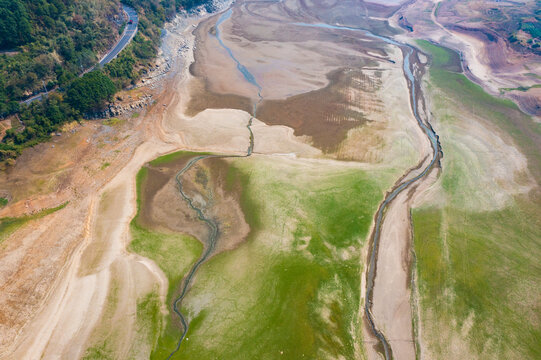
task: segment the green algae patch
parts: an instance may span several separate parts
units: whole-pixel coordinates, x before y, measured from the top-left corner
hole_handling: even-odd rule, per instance
[[[103,344],[94,346],[88,349],[87,350],[82,358],[84,360],[112,360],[116,359],[113,352],[110,347],[106,340]]]
[[[136,222],[132,222],[131,226],[132,240],[129,247],[131,251],[148,258],[154,261],[160,267],[167,277],[170,283],[169,291],[173,291],[177,286],[194,261],[198,258],[202,251],[202,244],[194,238],[186,235],[164,232],[149,230],[139,226]]]
[[[425,40],[416,40],[417,44],[426,52],[430,53],[431,57],[431,69],[436,68],[458,73],[462,72],[461,62],[460,57],[458,53],[447,48],[442,47]]]
[[[541,296],[537,284],[541,274],[541,267],[538,260],[541,255],[541,223],[534,219],[523,201],[504,210],[473,213],[452,208],[438,209],[420,209],[413,212],[414,236],[420,292],[423,306],[435,313],[442,324],[454,324],[455,330],[460,333],[467,323],[467,337],[474,352],[491,354],[491,358],[502,359],[519,356],[532,359],[541,357],[541,345],[538,340],[541,335]],[[445,355],[448,339],[436,339],[432,345]]]
[[[30,221],[42,218],[46,216],[62,209],[67,206],[68,202],[66,202],[54,208],[45,209],[33,214],[19,217],[7,217],[0,219],[0,244],[8,237],[14,232]]]
[[[461,74],[445,69],[444,48],[420,43],[424,49],[434,54],[428,85],[434,117],[433,125],[440,137],[444,154],[439,194],[420,208],[412,210],[418,282],[421,310],[423,344],[428,354],[435,358],[459,358],[463,357],[500,359],[517,358],[537,359],[541,357],[541,292],[538,285],[541,269],[538,259],[541,255],[541,222],[538,215],[541,211],[538,182],[541,175],[540,128],[510,100],[493,97]],[[527,167],[514,166],[524,159]],[[491,145],[504,143],[499,149]]]
[[[150,166],[159,166],[164,165],[178,161],[186,158],[189,157],[205,155],[211,155],[211,153],[204,153],[206,152],[199,153],[187,151],[179,151],[161,156],[149,162]]]
[[[139,336],[147,343],[152,344],[156,344],[162,330],[162,325],[163,319],[161,311],[161,303],[159,295],[156,290],[137,300],[136,317],[137,317],[136,324]]]
[[[103,319],[92,332],[91,339],[91,345],[86,349],[82,358],[84,360],[116,359],[117,357],[115,353],[116,346],[116,342],[119,336],[119,331],[118,324],[112,323],[119,303],[119,284],[115,277],[113,277],[110,286],[103,313],[101,318]]]
[[[232,160],[226,182],[230,188],[240,187],[242,208],[251,229],[249,239],[234,250],[217,255],[201,268],[183,306],[183,310],[191,324],[186,338],[174,359],[213,358],[242,358],[251,359],[354,358],[362,356],[361,342],[362,306],[360,282],[363,265],[361,250],[367,238],[373,215],[383,197],[383,189],[391,185],[391,175],[370,176],[362,170],[349,167],[316,165],[300,161],[278,160],[255,157],[250,159]]]

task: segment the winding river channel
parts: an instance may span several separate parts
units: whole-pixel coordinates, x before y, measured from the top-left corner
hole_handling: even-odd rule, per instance
[[[402,192],[411,185],[426,176],[434,166],[438,160],[441,149],[438,136],[430,125],[427,119],[425,122],[421,117],[418,110],[420,95],[417,90],[422,88],[419,83],[420,79],[416,79],[411,61],[412,55],[418,52],[416,48],[408,44],[398,42],[391,39],[373,34],[366,30],[349,27],[324,24],[316,24],[296,23],[296,25],[310,27],[314,27],[359,32],[366,36],[381,40],[391,45],[399,47],[402,51],[404,55],[403,64],[403,71],[407,81],[410,91],[410,104],[414,115],[421,129],[430,141],[433,152],[430,163],[423,169],[421,173],[410,179],[403,177],[385,197],[378,209],[375,219],[375,223],[372,235],[372,244],[369,254],[366,292],[365,313],[374,334],[380,341],[384,350],[385,360],[393,359],[391,346],[382,331],[378,329],[377,325],[371,310],[373,303],[373,291],[375,283],[377,264],[377,257],[379,246],[381,229],[386,209],[393,200]]]
[[[428,122],[423,120],[419,114],[418,107],[420,95],[417,90],[421,88],[415,76],[411,58],[419,50],[408,44],[400,43],[388,38],[376,35],[364,29],[324,24],[295,23],[294,25],[308,27],[315,27],[333,30],[344,30],[358,32],[366,36],[377,39],[401,49],[404,57],[403,62],[403,71],[410,90],[410,102],[413,113],[420,127],[431,143],[433,152],[431,161],[419,174],[412,178],[408,179],[404,176],[397,182],[392,190],[388,192],[379,207],[375,217],[375,223],[372,235],[372,245],[369,252],[366,293],[365,314],[373,332],[383,347],[386,360],[392,359],[391,347],[385,336],[378,328],[371,310],[373,302],[373,290],[376,276],[377,258],[381,229],[386,210],[391,202],[404,190],[427,175],[437,162],[441,150],[438,137]],[[195,275],[200,267],[214,251],[219,234],[218,222],[205,214],[203,210],[194,205],[193,200],[183,192],[182,176],[199,161],[209,158],[238,158],[251,156],[254,146],[254,138],[251,126],[257,110],[257,105],[264,99],[261,95],[262,88],[252,73],[237,59],[232,51],[223,41],[220,25],[232,16],[232,8],[221,14],[216,24],[216,39],[236,64],[238,70],[247,82],[253,85],[257,90],[257,100],[254,104],[253,113],[248,122],[247,126],[250,138],[249,146],[245,155],[204,155],[193,157],[175,177],[180,195],[197,214],[200,220],[204,222],[210,230],[203,254],[192,267],[183,281],[180,293],[173,305],[173,310],[179,317],[183,328],[182,333],[176,347],[170,354],[167,359],[171,358],[179,349],[187,333],[189,325],[179,308],[180,308]]]

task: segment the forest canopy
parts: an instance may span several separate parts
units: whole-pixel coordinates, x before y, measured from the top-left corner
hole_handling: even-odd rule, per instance
[[[171,18],[180,10],[207,3],[210,11],[212,0],[125,0],[124,4],[134,7],[139,17],[138,32],[130,44],[111,62],[104,67],[81,76],[84,71],[96,65],[100,57],[109,50],[122,33],[125,23],[120,0],[0,0],[0,119],[10,117],[14,126],[8,130],[0,143],[0,161],[13,159],[26,147],[47,140],[52,132],[59,131],[64,123],[82,119],[84,116],[104,110],[116,91],[136,83],[152,64],[160,43],[161,29],[166,21]],[[22,104],[23,100],[45,91],[49,92],[43,101],[35,101],[28,105]]]
[[[112,80],[101,71],[94,71],[84,75],[84,76],[75,80],[71,85],[67,92],[67,102],[75,109],[83,113],[100,111],[104,110],[106,103],[111,100],[116,91],[116,88]]]

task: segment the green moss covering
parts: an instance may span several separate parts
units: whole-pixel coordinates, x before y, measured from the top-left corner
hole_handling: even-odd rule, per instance
[[[459,54],[451,50],[434,44],[425,40],[416,40],[417,44],[424,50],[422,51],[428,52],[431,56],[431,69],[441,69],[450,71],[455,72],[461,72],[461,63]]]
[[[495,126],[492,130],[511,135],[515,146],[528,158],[528,169],[535,179],[539,179],[541,159],[535,139],[539,132],[539,127],[510,101],[493,97],[463,75],[449,71],[442,65],[444,48],[420,43],[424,49],[433,53],[433,64],[430,70],[429,86],[437,130],[441,137],[444,154],[442,178],[442,196],[438,197],[438,202],[413,211],[414,243],[417,259],[417,270],[423,322],[424,343],[437,357],[446,358],[460,348],[452,337],[458,338],[470,348],[459,349],[475,357],[497,359],[519,358],[528,359],[541,358],[541,294],[538,284],[541,274],[541,222],[538,215],[541,211],[541,202],[536,188],[525,196],[509,194],[507,202],[490,208],[494,203],[483,187],[483,181],[479,181],[479,170],[489,175],[496,164],[477,164],[477,158],[463,148],[459,123],[465,120],[454,115],[454,109],[459,108]],[[482,206],[474,206],[479,201]]]
[[[186,151],[179,151],[173,153],[167,154],[159,157],[149,162],[150,166],[158,166],[173,162],[189,156],[204,155],[209,155],[212,153],[198,153]]]
[[[541,357],[541,344],[538,340],[541,336],[541,295],[537,286],[541,273],[541,266],[538,260],[541,256],[541,222],[532,218],[528,203],[520,202],[516,205],[500,211],[475,213],[453,209],[424,209],[414,211],[415,245],[418,261],[419,284],[424,306],[433,310],[443,323],[451,324],[452,319],[457,320],[456,328],[457,332],[472,313],[474,321],[468,337],[471,345],[478,354],[487,349],[492,359],[506,359],[511,354],[522,354],[523,358],[536,359]],[[442,217],[445,218],[446,231],[441,231]],[[446,344],[438,344],[443,349]]]
[[[143,339],[150,344],[156,344],[162,330],[162,326],[163,318],[161,312],[161,303],[160,298],[157,292],[152,292],[137,301],[137,320],[136,324],[139,335],[143,334]]]
[[[361,321],[359,314],[362,306],[360,283],[362,267],[361,250],[367,236],[374,212],[383,196],[382,183],[388,185],[386,181],[369,176],[364,171],[338,168],[309,169],[302,166],[283,166],[279,162],[260,159],[235,160],[230,167],[226,183],[231,188],[239,185],[242,189],[241,204],[252,231],[250,238],[236,250],[221,254],[202,267],[186,300],[184,312],[190,315],[190,327],[187,337],[175,359],[211,358],[268,359],[354,358],[359,353]]]

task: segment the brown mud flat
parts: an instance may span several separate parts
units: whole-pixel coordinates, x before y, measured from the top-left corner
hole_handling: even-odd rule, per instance
[[[513,100],[519,104],[520,108],[524,110],[526,113],[535,115],[536,116],[541,117],[541,101],[538,99],[541,99],[541,89],[530,89],[529,91],[525,92],[518,91],[514,91],[509,95]]]
[[[214,254],[232,249],[245,240],[249,232],[249,228],[245,220],[240,205],[242,190],[239,184],[228,184],[229,163],[225,159],[213,157],[199,161],[181,176],[181,181],[184,194],[192,199],[194,206],[202,210],[207,218],[211,218],[218,224],[219,232],[218,240]],[[180,195],[176,181],[176,175],[191,159],[199,155],[195,153],[180,154],[174,161],[153,165],[152,161],[144,166],[148,170],[141,185],[141,207],[138,221],[140,225],[150,228],[192,235],[206,246],[209,235],[209,230],[207,225],[199,219],[197,214]]]
[[[269,125],[284,125],[293,128],[295,136],[310,136],[314,146],[326,152],[333,152],[337,150],[338,146],[346,137],[350,129],[361,126],[369,121],[365,116],[365,112],[379,110],[379,99],[372,105],[376,108],[368,109],[361,105],[362,99],[346,90],[352,87],[356,87],[366,92],[373,92],[379,87],[379,78],[373,78],[364,74],[360,69],[341,69],[328,74],[329,85],[321,89],[298,95],[282,100],[272,100],[264,101],[258,108],[257,118]]]
[[[194,116],[206,109],[236,109],[245,111],[251,113],[253,109],[253,102],[249,98],[233,94],[221,94],[215,93],[209,90],[206,80],[202,77],[193,79],[190,83],[190,99],[185,110],[185,114],[189,116]]]
[[[282,14],[287,14],[290,19],[305,21],[309,19],[330,24],[334,24],[339,23],[343,25],[358,27],[361,23],[363,27],[372,31],[377,31],[383,35],[391,35],[397,32],[386,22],[375,18],[388,17],[395,13],[400,7],[399,5],[388,5],[360,0],[342,0],[338,1],[318,0],[300,0],[296,1],[281,2],[274,6],[280,9]],[[245,4],[246,13],[252,16],[269,20],[276,20],[280,18],[276,13],[267,11],[269,7],[268,2],[247,1]]]

